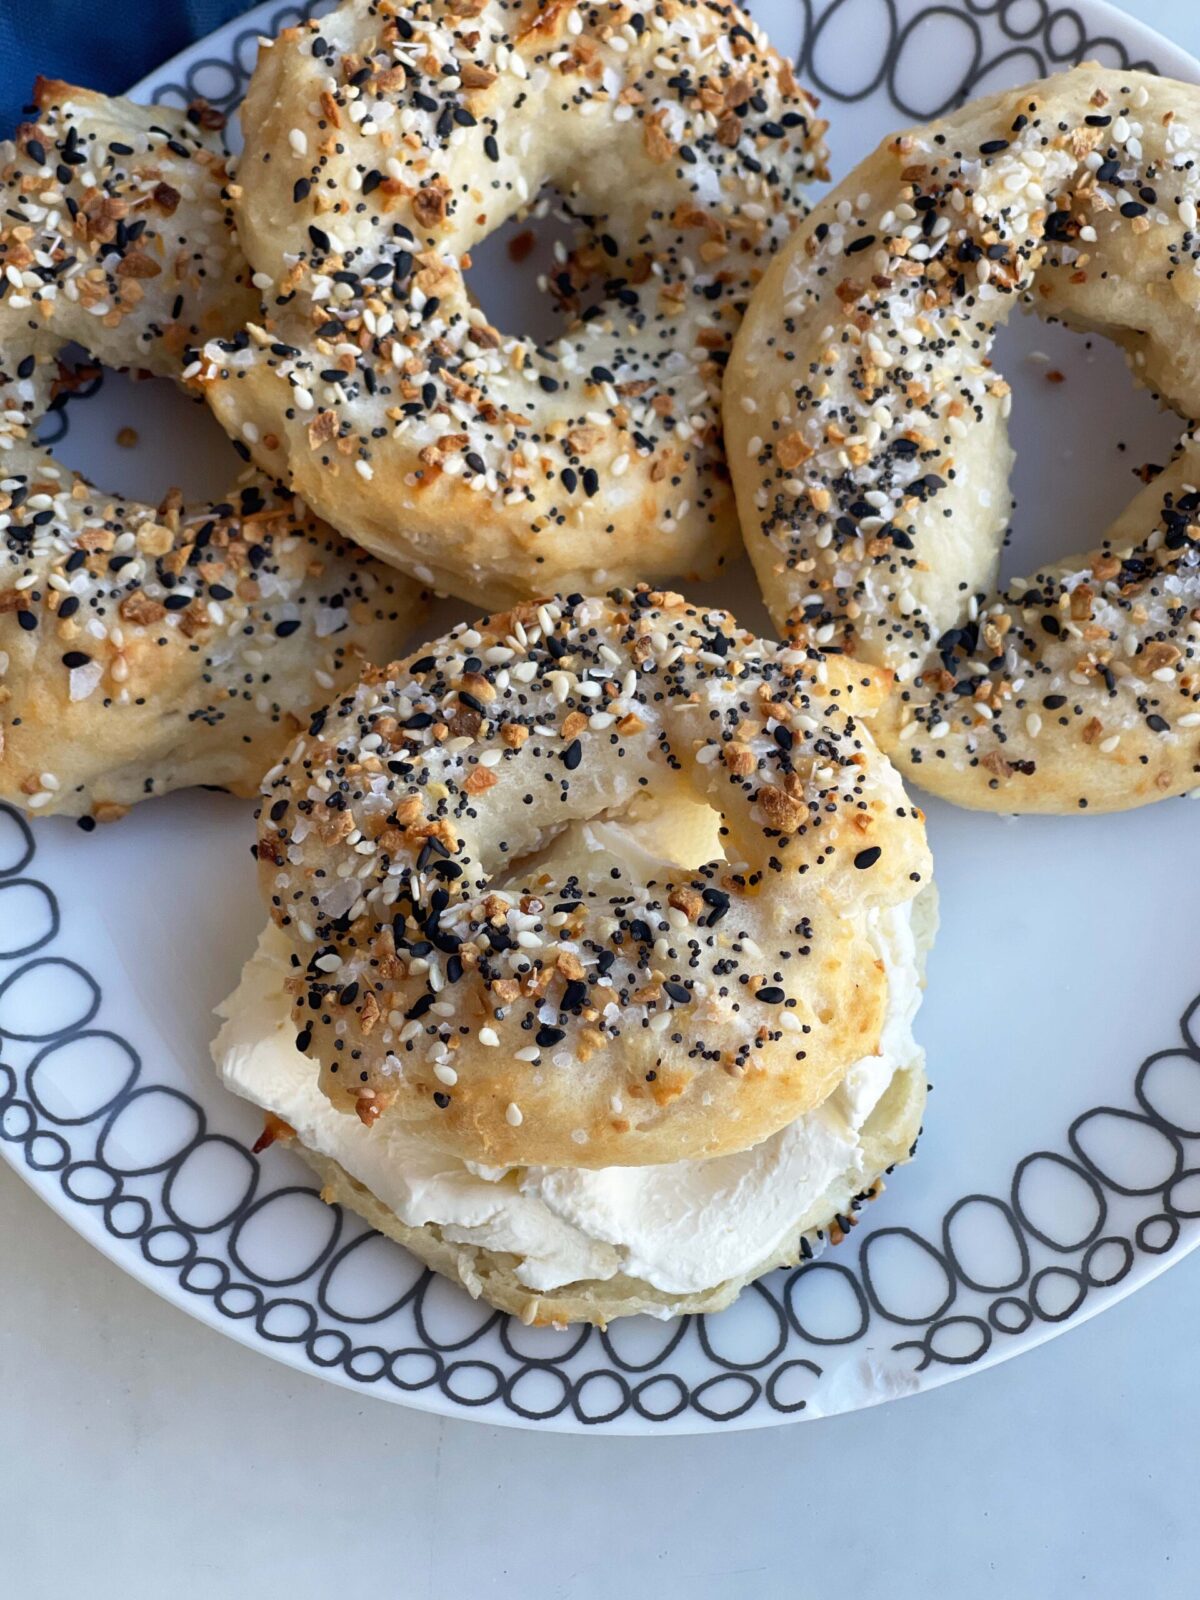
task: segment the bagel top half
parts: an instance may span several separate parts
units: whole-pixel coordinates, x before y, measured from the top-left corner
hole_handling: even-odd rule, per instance
[[[856,713],[873,702],[874,684],[815,655],[752,638],[728,614],[645,589],[531,604],[456,629],[406,661],[372,672],[321,715],[265,780],[257,846],[262,887],[273,919],[291,938],[296,1046],[319,1061],[324,1092],[367,1122],[399,1117],[437,1147],[483,1164],[594,1167],[666,1162],[747,1148],[825,1099],[856,1060],[877,1051],[889,984],[873,938],[876,916],[911,900],[931,874],[922,818]],[[721,855],[675,873],[628,855],[613,861],[587,835],[649,794],[685,834],[717,812]]]

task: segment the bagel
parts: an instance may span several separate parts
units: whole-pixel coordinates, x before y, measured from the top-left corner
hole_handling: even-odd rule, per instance
[[[39,79],[36,89],[37,116],[0,155],[0,797],[26,811],[111,818],[141,798],[188,784],[219,784],[248,795],[316,705],[358,674],[365,658],[392,655],[418,614],[418,595],[409,582],[349,546],[289,494],[250,476],[221,501],[186,508],[175,491],[156,507],[113,496],[90,486],[33,441],[33,432],[56,390],[59,353],[73,340],[100,362],[178,377],[184,346],[242,316],[249,301],[246,271],[222,207],[223,162],[215,132],[187,117]]]
[[[896,681],[873,732],[915,783],[960,804],[1002,811],[1114,811],[1200,788],[1200,448],[1189,431],[1170,468],[1136,497],[1096,546],[994,590],[1009,509],[1008,386],[987,360],[995,332],[1017,303],[1113,338],[1127,350],[1134,375],[1190,421],[1200,417],[1198,226],[1200,183],[1192,142],[1200,125],[1200,87],[1088,64],[1057,77],[990,97],[886,141],[805,220],[759,284],[737,340],[724,391],[727,441],[743,527],[770,614],[782,632],[890,670]]]
[[[189,369],[228,432],[333,523],[417,579],[480,605],[669,576],[713,575],[739,542],[720,438],[718,392],[733,333],[752,285],[793,222],[804,182],[822,173],[825,150],[812,102],[748,16],[716,0],[601,1],[593,6],[508,0],[427,0],[386,6],[347,0],[330,16],[288,30],[261,51],[242,115],[247,138],[234,193],[240,239],[266,291],[263,316],[234,341],[212,339]],[[582,231],[551,286],[573,319],[550,345],[496,330],[472,299],[464,272],[473,248],[549,186],[558,189]],[[606,295],[598,308],[582,309],[591,288]]]
[[[385,1137],[394,1126],[453,1157],[490,1166],[587,1169],[675,1162],[748,1149],[827,1100],[854,1062],[877,1051],[890,988],[878,922],[908,904],[931,874],[922,818],[856,713],[874,702],[870,674],[831,672],[820,655],[753,639],[731,617],[643,587],[600,598],[545,600],[460,626],[404,662],[372,671],[320,715],[264,780],[257,849],[263,897],[292,947],[293,1030],[299,1051],[316,1059],[323,1093]],[[610,846],[606,830],[648,796],[692,861]]]

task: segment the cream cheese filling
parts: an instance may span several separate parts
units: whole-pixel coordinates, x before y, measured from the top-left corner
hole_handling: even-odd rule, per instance
[[[870,913],[869,932],[888,977],[888,997],[879,1053],[855,1062],[836,1091],[819,1107],[743,1152],[667,1164],[594,1170],[563,1168],[487,1168],[432,1149],[402,1125],[366,1127],[353,1115],[335,1110],[318,1087],[316,1065],[297,1052],[286,990],[290,944],[277,928],[268,926],[233,995],[218,1009],[224,1021],[212,1051],[226,1087],[289,1124],[305,1147],[335,1161],[410,1228],[434,1223],[447,1240],[515,1256],[518,1281],[536,1292],[624,1274],[669,1294],[692,1294],[753,1274],[808,1229],[830,1220],[821,1203],[830,1189],[845,1194],[846,1179],[875,1177],[864,1170],[861,1129],[897,1071],[920,1059],[911,1028],[922,993],[910,903]]]

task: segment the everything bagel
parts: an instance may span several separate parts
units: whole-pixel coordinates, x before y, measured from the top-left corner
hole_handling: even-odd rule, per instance
[[[191,370],[227,431],[334,524],[419,579],[482,605],[648,578],[715,573],[739,537],[720,441],[719,398],[723,366],[748,293],[794,221],[804,182],[823,170],[822,124],[785,63],[742,11],[716,0],[607,0],[585,5],[504,0],[423,0],[407,5],[347,0],[330,16],[286,31],[262,51],[242,116],[248,137],[234,192],[240,237],[264,291],[264,313],[237,340],[211,340]],[[573,319],[551,345],[497,330],[469,294],[469,251],[550,185],[581,224],[580,241],[551,286]],[[599,306],[584,304],[591,285],[604,291]]]
[[[257,857],[265,900],[292,947],[292,1030],[334,1104],[357,1113],[385,1144],[388,1121],[419,1134],[429,1147],[487,1165],[637,1166],[745,1150],[825,1100],[856,1061],[877,1051],[890,986],[875,924],[905,908],[931,875],[922,819],[854,712],[872,685],[829,670],[820,655],[754,639],[729,617],[647,589],[542,602],[459,627],[405,662],[372,672],[331,706],[264,781]],[[681,851],[688,836],[704,842],[667,862],[605,831],[649,802]]]
[[[249,477],[219,501],[187,508],[174,491],[155,507],[109,495],[84,482],[31,437],[59,382],[58,355],[73,340],[103,363],[177,376],[184,345],[239,319],[249,301],[245,271],[221,203],[224,164],[214,132],[185,116],[39,80],[37,121],[21,126],[16,144],[0,146],[0,795],[28,811],[111,817],[141,798],[187,784],[214,783],[248,794],[311,710],[358,672],[365,657],[391,655],[416,618],[418,595],[408,582],[347,545],[288,493]]]
[[[1200,449],[1189,434],[1166,473],[1137,496],[1097,546],[993,592],[1009,509],[1008,386],[986,359],[996,330],[1018,302],[1121,342],[1136,376],[1190,421],[1200,416],[1198,231],[1200,90],[1189,85],[1091,66],[1005,93],[888,140],[815,209],[779,255],[756,291],[727,374],[724,418],[742,522],[768,607],[781,631],[891,670],[897,682],[874,732],[921,786],[967,805],[1007,811],[1116,810],[1200,787]]]

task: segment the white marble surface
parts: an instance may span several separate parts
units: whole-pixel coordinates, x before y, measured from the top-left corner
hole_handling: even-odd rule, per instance
[[[839,1591],[954,1600],[1078,1595],[1182,1600],[1200,1593],[1197,1325],[1200,1321],[1200,1258],[1193,1257],[1114,1310],[1020,1360],[906,1403],[807,1426],[689,1439],[576,1438],[503,1431],[411,1413],[297,1375],[189,1320],[117,1271],[0,1168],[0,1592],[14,1600],[129,1600],[354,1596],[430,1600],[482,1596],[591,1600],[618,1594],[662,1600],[823,1600]],[[1200,54],[1200,8],[1191,0],[1140,0],[1126,8]]]

